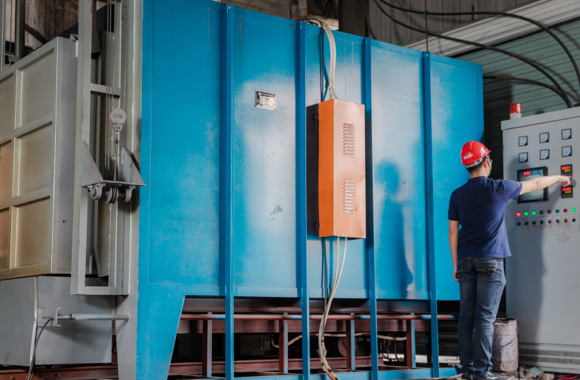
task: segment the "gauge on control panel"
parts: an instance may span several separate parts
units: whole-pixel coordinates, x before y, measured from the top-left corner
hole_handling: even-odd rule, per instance
[[[549,159],[550,153],[549,149],[542,149],[544,150],[540,150],[540,160],[545,160]]]
[[[572,146],[566,146],[562,147],[562,157],[568,157],[572,156]]]
[[[528,136],[522,136],[518,137],[518,146],[527,146],[528,144]]]
[[[572,134],[571,129],[563,129],[561,132],[561,134],[562,140],[566,140],[571,139]]]
[[[523,163],[528,162],[528,153],[526,152],[522,152],[520,153],[519,154],[519,163]]]
[[[561,175],[566,175],[571,176],[573,175],[573,171],[571,163],[566,165],[561,165]]]
[[[573,198],[573,187],[571,186],[564,186],[566,187],[561,187],[561,198]]]
[[[549,132],[544,132],[539,134],[539,142],[541,143],[545,143],[549,142]]]

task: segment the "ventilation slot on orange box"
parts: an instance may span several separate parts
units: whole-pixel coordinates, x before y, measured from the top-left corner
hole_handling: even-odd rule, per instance
[[[340,236],[354,238],[366,238],[365,174],[365,128],[364,105],[333,99],[318,104],[319,118],[319,187],[318,191],[319,201],[319,220],[320,224],[319,237]]]
[[[355,201],[356,197],[355,193],[356,181],[349,179],[344,179],[343,204],[343,213],[354,214],[356,209]]]

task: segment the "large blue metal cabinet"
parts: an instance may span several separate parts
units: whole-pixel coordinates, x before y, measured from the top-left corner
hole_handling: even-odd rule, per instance
[[[307,108],[323,100],[329,57],[328,41],[325,37],[325,65],[321,65],[321,28],[261,14],[210,1],[176,0],[144,0],[143,39],[143,82],[141,172],[146,185],[140,192],[140,231],[137,378],[166,378],[177,327],[185,296],[226,298],[226,335],[232,335],[233,297],[267,297],[299,298],[308,317],[308,299],[323,297],[323,244],[332,256],[337,241],[318,238],[311,228],[315,217],[309,180],[314,163],[309,160]],[[336,31],[336,88],[339,99],[365,104],[367,122],[367,238],[349,241],[346,267],[336,297],[369,300],[371,316],[377,300],[424,300],[436,308],[436,301],[459,299],[447,244],[447,201],[452,190],[467,180],[467,173],[460,165],[459,150],[464,141],[483,137],[482,74],[480,66],[423,53]],[[255,107],[256,90],[276,94],[276,110]],[[368,378],[360,372],[347,378]],[[234,375],[230,366],[225,375]]]

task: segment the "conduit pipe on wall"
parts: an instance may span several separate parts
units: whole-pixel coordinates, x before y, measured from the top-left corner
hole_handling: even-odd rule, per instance
[[[15,0],[16,8],[15,33],[15,57],[16,61],[17,61],[24,57],[25,39],[25,16],[26,4],[25,0]]]

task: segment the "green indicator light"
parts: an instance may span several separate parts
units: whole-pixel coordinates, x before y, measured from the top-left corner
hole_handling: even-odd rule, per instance
[[[532,211],[532,215],[536,215],[536,211]]]
[[[572,212],[576,212],[576,208],[572,208],[571,211]]]
[[[558,209],[556,209],[555,212],[558,213],[561,211]]]
[[[543,215],[544,211],[543,213],[543,210],[541,210],[539,211],[540,215]]]
[[[527,212],[528,211],[524,212],[524,216],[528,216],[530,214]]]

